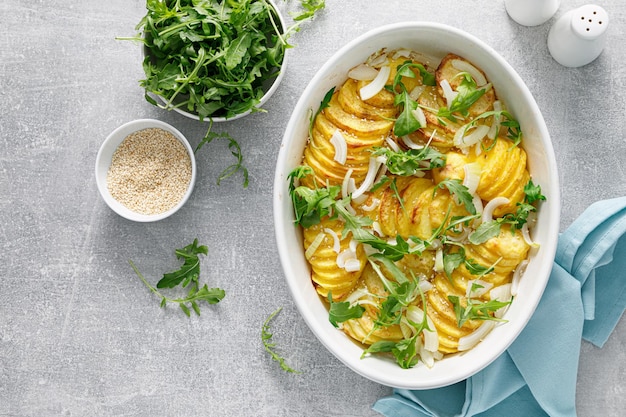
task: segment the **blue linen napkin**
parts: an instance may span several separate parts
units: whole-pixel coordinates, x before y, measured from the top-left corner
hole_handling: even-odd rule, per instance
[[[506,352],[478,374],[451,386],[430,390],[415,391],[396,389],[391,396],[379,399],[373,406],[374,410],[388,417],[499,417],[505,415],[510,417],[535,416],[568,417],[576,415],[575,396],[581,337],[599,347],[603,346],[626,308],[626,197],[595,202],[560,235],[554,265],[544,294],[533,316],[524,330]],[[554,334],[554,322],[563,323],[557,338]]]

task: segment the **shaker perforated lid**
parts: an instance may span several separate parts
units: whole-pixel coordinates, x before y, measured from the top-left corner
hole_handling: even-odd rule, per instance
[[[583,39],[594,39],[602,35],[607,30],[609,18],[607,12],[600,6],[589,4],[576,9],[572,18],[572,31]]]

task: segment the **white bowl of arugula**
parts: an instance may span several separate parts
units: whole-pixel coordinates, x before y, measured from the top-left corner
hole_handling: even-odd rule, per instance
[[[188,0],[178,1],[147,1],[147,13],[136,27],[143,35],[132,39],[141,41],[144,45],[144,59],[143,66],[146,78],[140,81],[140,85],[145,88],[145,97],[151,103],[164,109],[173,110],[188,117],[198,120],[224,121],[237,119],[260,109],[277,89],[283,77],[287,60],[287,39],[290,33],[280,12],[273,0],[247,0],[236,2],[206,2],[200,5]]]
[[[552,268],[558,237],[560,202],[557,168],[549,134],[541,113],[529,90],[517,73],[497,52],[477,38],[455,28],[436,23],[408,22],[381,27],[362,35],[339,50],[317,73],[306,88],[293,111],[285,132],[277,163],[274,186],[274,216],[277,245],[286,280],[295,303],[306,323],[326,348],[352,370],[369,379],[387,386],[409,389],[430,389],[454,384],[482,370],[506,350],[528,323],[541,298]],[[365,245],[366,265],[374,260],[387,271],[393,271],[393,263],[402,256],[384,258],[395,250],[420,255],[428,250],[437,251],[447,242],[462,246],[467,242],[478,245],[492,238],[492,230],[483,230],[488,236],[480,236],[476,224],[487,225],[521,222],[517,217],[519,210],[505,218],[474,221],[476,215],[458,220],[472,233],[454,243],[449,235],[438,235],[436,239],[399,239],[381,242],[371,221],[367,223],[361,203],[356,202],[357,214],[350,214],[347,208],[362,187],[351,185],[345,180],[334,188],[327,184],[317,184],[313,189],[308,186],[302,191],[298,174],[303,166],[303,154],[314,134],[312,119],[332,104],[330,92],[342,85],[352,70],[365,78],[370,70],[359,66],[383,49],[395,51],[415,51],[437,63],[450,54],[461,56],[483,71],[490,84],[482,89],[493,88],[506,107],[506,130],[517,135],[510,147],[520,146],[527,155],[526,169],[535,185],[534,190],[524,188],[523,206],[532,214],[532,243],[524,267],[516,271],[515,293],[488,332],[466,349],[459,348],[459,353],[446,353],[427,360],[423,348],[429,344],[425,334],[427,320],[425,307],[422,316],[398,302],[407,299],[416,306],[426,306],[421,277],[401,282],[394,274],[395,283],[384,282],[385,291],[334,300],[335,294],[321,295],[313,284],[310,259],[316,254],[315,242],[304,242],[303,218],[310,224],[319,224],[321,218],[335,216],[345,224],[334,230],[323,229],[318,236],[351,236],[358,246]],[[411,310],[413,314],[402,330],[415,330],[421,320],[423,325],[416,335],[410,332],[400,342],[383,340],[376,352],[345,334],[345,323],[363,313],[373,301],[378,307],[378,317],[373,316],[373,329],[385,318],[393,318],[393,311]],[[409,97],[409,90],[405,89],[401,100],[396,100],[394,105],[412,106],[409,112],[399,112],[395,124],[402,118],[415,128],[424,127],[423,112],[433,112],[441,126],[448,121],[444,107],[433,110]],[[448,100],[448,117],[457,97],[477,93],[475,81],[465,83],[465,91],[458,90]],[[345,156],[345,140],[335,138],[329,141],[334,145],[336,162]],[[399,290],[420,287],[411,300]],[[536,191],[542,197],[531,207],[525,204]],[[480,273],[479,277],[485,277],[494,270],[498,260]],[[390,310],[385,312],[375,297],[384,298]],[[495,115],[492,111],[476,118],[481,120]],[[438,274],[448,273],[447,264],[440,267]],[[348,260],[341,266],[337,255],[337,267],[348,269]],[[478,311],[476,320],[491,313]],[[470,305],[470,297],[475,288],[473,283],[466,301]],[[468,69],[464,79],[471,80],[472,70]],[[346,247],[335,243],[336,253]],[[361,224],[370,225],[370,229],[354,227]],[[353,271],[360,267],[357,262],[350,265]],[[472,259],[462,259],[466,265],[472,264]],[[448,252],[454,255],[464,254],[458,250]],[[306,245],[314,251],[305,254]],[[459,308],[461,315],[469,311]],[[416,144],[409,139],[405,144]]]

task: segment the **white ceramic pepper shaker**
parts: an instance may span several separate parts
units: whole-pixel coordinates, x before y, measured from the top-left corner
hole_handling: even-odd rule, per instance
[[[590,4],[571,10],[558,19],[551,28],[548,35],[548,48],[553,58],[562,65],[569,67],[578,67],[588,64],[597,58],[604,48],[606,41],[606,31],[608,27],[609,20],[607,12],[600,6]]]
[[[560,0],[504,0],[505,6],[507,12],[512,19],[518,23],[525,26],[536,26],[542,24],[551,18],[556,12],[560,5]]]

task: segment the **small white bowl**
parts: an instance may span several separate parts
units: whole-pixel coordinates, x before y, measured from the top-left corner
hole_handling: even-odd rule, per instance
[[[196,163],[193,149],[183,134],[169,124],[158,120],[150,119],[139,119],[127,123],[114,130],[105,140],[97,153],[95,169],[95,175],[98,188],[101,195],[104,200],[111,209],[121,216],[127,219],[138,222],[154,222],[169,217],[181,208],[188,199],[193,190],[196,178]],[[191,178],[187,189],[181,200],[173,207],[169,210],[161,213],[149,215],[135,212],[131,210],[112,197],[107,186],[107,174],[112,161],[113,154],[125,138],[132,133],[149,128],[159,128],[167,131],[173,134],[184,146],[190,158],[191,164]]]
[[[255,108],[260,109],[267,102],[276,91],[285,75],[288,57],[290,55],[289,48],[285,48],[283,58],[278,75],[274,78],[266,81],[263,86],[264,94]],[[236,120],[252,113],[254,110],[249,110],[245,112],[240,113],[228,118],[224,117],[208,117],[203,120],[207,122],[223,122]],[[283,32],[288,28],[281,12],[274,0],[267,0],[270,5],[274,8],[278,17],[280,24],[283,29]],[[173,107],[172,110],[186,117],[196,120],[200,120],[200,117],[195,113],[189,112],[179,107]],[[165,105],[166,101],[162,96],[153,96],[159,101]],[[144,55],[146,51],[144,47]]]
[[[526,85],[512,67],[493,49],[478,39],[458,29],[437,23],[407,22],[377,28],[357,38],[336,52],[320,69],[305,89],[295,107],[286,129],[278,158],[274,183],[274,219],[278,251],[289,288],[295,303],[308,326],[326,348],[346,365],[359,374],[371,380],[387,386],[409,389],[429,389],[450,385],[467,378],[483,369],[507,349],[527,324],[540,300],[552,269],[559,231],[560,202],[557,166],[549,134],[540,110]],[[528,156],[529,169],[535,183],[540,184],[547,201],[543,202],[538,212],[538,221],[533,232],[533,239],[540,244],[540,250],[533,254],[519,285],[517,296],[505,315],[506,324],[497,327],[480,343],[469,351],[445,357],[430,368],[420,364],[411,369],[402,369],[390,359],[380,356],[370,356],[360,360],[363,349],[329,323],[327,308],[312,285],[309,266],[304,255],[301,231],[294,224],[294,213],[288,187],[288,174],[302,162],[302,154],[307,142],[310,110],[318,108],[326,92],[346,80],[348,70],[363,62],[372,54],[383,48],[393,49],[410,49],[439,60],[448,53],[454,53],[466,58],[483,70],[510,111],[520,123],[524,134],[523,146]]]

